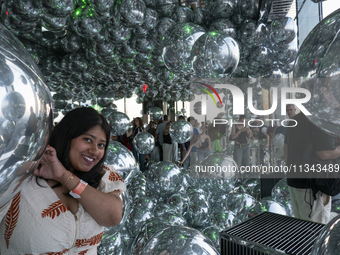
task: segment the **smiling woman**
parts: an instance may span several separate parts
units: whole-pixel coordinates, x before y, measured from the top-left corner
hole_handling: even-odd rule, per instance
[[[40,162],[40,166],[35,171],[36,181],[32,180],[5,206],[0,209],[0,215],[2,220],[0,224],[0,240],[1,254],[97,254],[97,248],[103,235],[104,226],[108,227],[119,224],[122,216],[122,203],[119,194],[126,190],[124,182],[112,166],[104,166],[103,164],[110,136],[110,128],[104,117],[91,108],[78,108],[68,113],[54,129],[51,135],[49,143]]]

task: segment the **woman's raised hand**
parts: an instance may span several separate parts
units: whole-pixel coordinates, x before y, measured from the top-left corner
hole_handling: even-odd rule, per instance
[[[49,145],[48,145],[40,161],[40,165],[34,172],[34,174],[45,179],[50,179],[58,181],[61,180],[64,175],[68,172],[65,168],[61,163],[57,157],[57,154],[55,149]]]

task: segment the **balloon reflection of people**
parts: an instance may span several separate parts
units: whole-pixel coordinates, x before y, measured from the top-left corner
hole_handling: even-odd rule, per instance
[[[103,164],[110,138],[110,128],[104,117],[91,108],[78,108],[66,114],[59,124],[53,130],[47,147],[40,161],[39,167],[34,171],[34,175],[14,198],[0,210],[0,215],[2,219],[0,226],[0,235],[5,238],[0,238],[0,248],[2,254],[85,254],[97,254],[97,248],[103,235],[104,228],[119,224],[122,217],[122,202],[118,194],[126,190],[124,182],[112,166]]]

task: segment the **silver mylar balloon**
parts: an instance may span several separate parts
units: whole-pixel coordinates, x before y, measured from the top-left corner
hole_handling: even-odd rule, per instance
[[[163,230],[164,229],[171,226],[172,225],[167,222],[166,222],[162,219],[158,218],[154,217],[156,218],[151,218],[147,220],[141,229],[140,233],[137,235],[131,247],[131,250],[130,254],[134,254],[136,255],[140,253],[142,249],[150,238],[151,237],[156,233]]]
[[[188,225],[194,227],[205,227],[209,225],[210,221],[210,214],[211,210],[207,197],[203,194],[196,192],[193,193],[188,195],[189,196],[189,200],[187,210],[188,211],[184,213],[184,215],[188,222]]]
[[[181,144],[190,141],[193,135],[193,129],[192,125],[188,122],[184,120],[178,120],[171,125],[169,133],[173,141],[177,142]]]
[[[157,195],[163,197],[167,197],[173,194],[178,191],[182,184],[183,178],[180,169],[174,163],[166,161],[162,161],[157,164],[152,168],[148,170],[144,173],[147,181],[148,189],[152,191]]]
[[[170,255],[174,254],[189,255],[194,255],[198,254],[203,255],[218,255],[219,253],[214,247],[213,243],[201,233],[197,230],[192,228],[180,226],[171,226],[153,235],[145,245],[140,254],[143,255]]]
[[[143,23],[144,22],[146,7],[144,1],[140,0],[126,0],[124,1],[120,1],[116,2],[120,11],[121,16],[127,20],[131,25],[139,25]]]
[[[304,41],[299,50],[293,74],[299,87],[305,88],[311,92],[311,99],[306,103],[304,103],[304,107],[311,113],[308,117],[312,123],[321,128],[326,132],[334,136],[338,137],[340,134],[338,127],[340,123],[340,107],[339,96],[340,90],[338,84],[340,73],[340,67],[337,59],[339,54],[337,49],[340,41],[340,36],[338,32],[340,23],[340,11],[338,10],[331,14],[318,24],[311,32]],[[304,95],[297,95],[298,99]],[[313,75],[315,78],[307,79]],[[302,66],[308,64],[307,66]]]
[[[236,163],[233,158],[223,153],[214,153],[205,158],[200,164],[200,165],[191,170],[191,176],[195,178],[202,179],[226,179],[236,177],[238,172],[238,168]]]
[[[133,178],[134,178],[137,173],[139,169],[139,167],[133,155],[130,150],[120,143],[116,141],[110,141],[108,146],[106,158],[104,163],[110,165],[114,166],[115,169],[123,179],[126,184],[127,186]]]
[[[275,43],[282,43],[288,44],[294,40],[297,34],[297,26],[293,18],[287,17],[282,18],[273,20],[271,24],[270,39]]]
[[[218,19],[211,24],[209,28],[209,31],[213,32],[214,31],[218,31],[225,34],[230,37],[234,38],[235,40],[236,36],[236,30],[234,24],[228,19]]]
[[[139,132],[133,139],[133,145],[137,152],[141,154],[148,154],[152,152],[154,148],[155,144],[154,136],[147,132]]]
[[[0,23],[0,128],[0,207],[10,200],[17,192],[19,192],[37,166],[39,160],[43,154],[49,138],[49,133],[52,127],[53,114],[52,107],[52,98],[42,78],[43,77],[33,59],[30,55],[24,48],[19,40]]]
[[[191,54],[192,64],[192,68],[194,69],[196,76],[203,78],[212,78],[225,77],[233,73],[237,67],[239,61],[240,55],[239,47],[237,42],[232,38],[228,37],[224,34],[217,31],[213,31],[205,34],[199,37],[196,41],[192,48]]]
[[[340,200],[338,199],[333,201],[332,200],[332,205],[331,212],[334,212],[339,214],[340,212]]]
[[[95,36],[96,34],[100,32],[103,26],[102,25],[99,20],[95,18],[94,13],[95,12],[91,7],[87,6],[83,7],[80,7],[75,10],[73,16],[72,20],[71,25],[73,29],[78,35],[86,38],[90,38]]]
[[[271,195],[274,200],[277,201],[284,201],[291,200],[291,197],[289,191],[289,187],[287,183],[287,179],[285,178],[283,179],[282,179],[276,184],[275,185],[272,189]]]
[[[159,107],[153,107],[149,109],[149,114],[151,119],[158,120],[162,118],[163,114],[162,108],[161,110]]]
[[[153,217],[154,216],[152,212],[153,211],[149,209],[144,207],[134,207],[130,212],[127,223],[128,228],[131,234],[135,236],[139,233],[142,226],[144,225],[145,221]]]
[[[26,103],[24,98],[19,92],[13,91],[8,93],[7,93],[2,100],[1,105],[1,110],[3,115],[7,120],[16,121],[22,118],[24,115],[26,111]]]
[[[101,240],[101,242],[98,248],[98,254],[103,255],[113,254],[118,255],[123,255],[127,254],[127,250],[128,250],[124,242],[124,238],[123,233],[115,231],[111,233],[111,229],[104,230],[104,234]]]
[[[126,133],[129,129],[131,125],[129,117],[125,114],[121,112],[112,112],[108,117],[108,121],[110,125],[111,129],[111,134],[114,135],[122,135]]]
[[[202,233],[212,241],[214,245],[217,250],[220,250],[219,246],[220,240],[219,232],[220,232],[224,229],[222,229],[215,225],[213,225],[208,227],[204,229],[203,229]]]
[[[169,17],[175,12],[177,5],[178,7],[178,2],[175,0],[157,0],[156,3],[156,9],[160,15],[165,17]]]
[[[244,218],[240,214],[244,208],[248,208],[254,205],[256,201],[255,198],[247,194],[245,194],[233,193],[228,196],[228,200],[229,210],[233,212],[237,217],[242,218]]]
[[[310,254],[313,255],[328,255],[339,254],[340,252],[339,242],[338,242],[340,235],[340,215],[338,215],[329,222],[323,229],[320,233],[315,242]]]
[[[240,223],[241,222],[239,218],[232,212],[227,210],[222,210],[218,208],[218,209],[212,211],[211,216],[211,223],[217,226],[221,229],[224,230]]]
[[[177,73],[188,73],[192,72],[192,70],[190,58],[191,50],[193,46],[197,39],[205,33],[205,29],[202,27],[193,23],[182,23],[175,25],[172,29],[172,31],[165,36],[165,40],[162,57],[167,68],[171,71]]]

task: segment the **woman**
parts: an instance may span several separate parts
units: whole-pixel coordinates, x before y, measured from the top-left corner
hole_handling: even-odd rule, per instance
[[[250,151],[249,147],[248,140],[252,138],[252,131],[251,131],[246,123],[246,116],[244,115],[240,115],[238,123],[242,122],[245,124],[234,124],[232,127],[232,131],[230,136],[231,140],[235,141],[233,157],[238,166],[238,167],[245,166],[249,166],[250,164]]]
[[[201,140],[198,135],[194,134],[190,141],[190,145],[183,158],[182,161],[181,161],[178,163],[180,166],[184,164],[183,163],[189,155],[193,147],[200,148],[202,145]]]
[[[201,128],[201,133],[199,136],[199,138],[201,142],[201,146],[199,147],[197,147],[198,163],[202,162],[206,157],[212,154],[211,141],[210,136],[206,134],[207,128],[205,124],[204,122],[204,124]]]
[[[91,108],[78,108],[66,114],[59,124],[53,130],[47,147],[38,167],[34,172],[34,176],[9,203],[1,209],[0,237],[0,244],[1,254],[89,254],[97,254],[97,248],[103,235],[104,228],[119,224],[122,216],[122,202],[118,194],[126,190],[124,182],[111,166],[104,166],[103,164],[110,137],[110,128],[104,117]]]
[[[172,161],[173,148],[172,144],[172,140],[169,132],[170,130],[171,123],[167,121],[165,129],[163,133],[163,143],[162,147],[163,151],[163,161]]]
[[[134,137],[139,133],[144,131],[143,129],[144,123],[143,125],[143,120],[140,118],[138,117],[134,119],[133,124],[133,128],[125,134],[129,137],[129,139],[133,154],[137,162],[139,162],[140,166],[140,169],[143,173],[145,170],[144,163],[144,159],[143,154],[138,153],[132,142]]]

